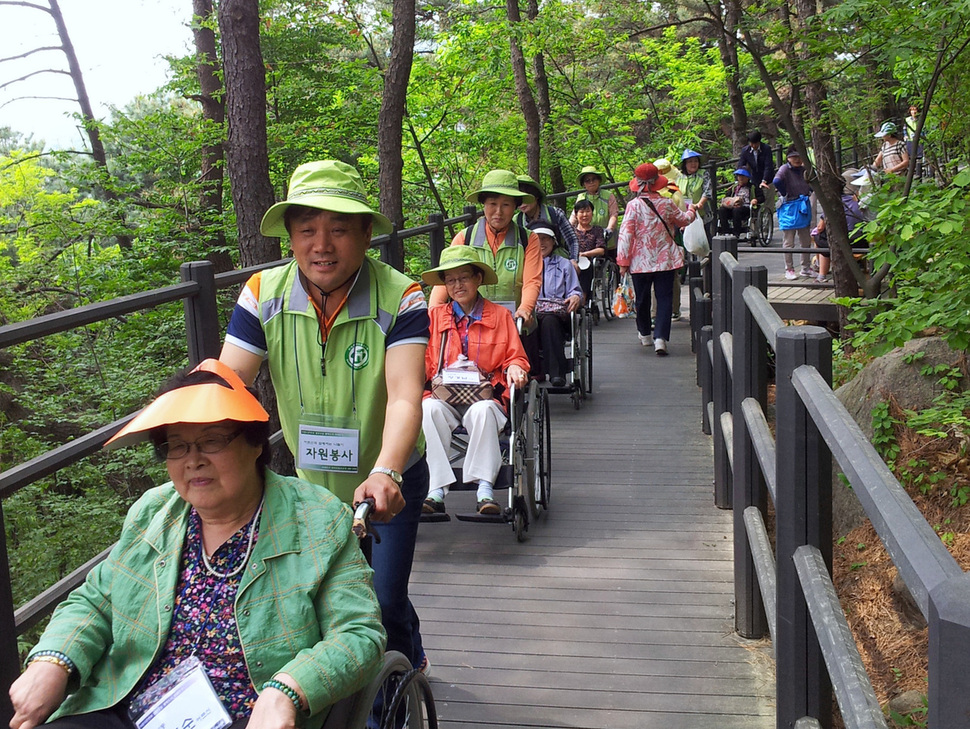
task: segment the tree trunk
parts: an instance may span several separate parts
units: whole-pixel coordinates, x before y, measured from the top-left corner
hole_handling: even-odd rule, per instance
[[[536,90],[537,109],[539,117],[541,139],[549,159],[550,192],[566,192],[560,159],[560,153],[554,128],[552,122],[552,114],[548,75],[545,66],[544,56],[543,52],[537,52],[533,59],[533,73]],[[527,19],[533,23],[538,17],[539,9],[537,0],[528,0]],[[534,176],[533,180],[540,181],[539,177]],[[564,206],[564,200],[558,204]]]
[[[279,241],[261,236],[259,225],[263,214],[276,201],[269,177],[266,126],[265,72],[260,48],[258,0],[222,0],[217,11],[222,42],[228,131],[227,150],[227,167],[236,217],[241,262],[244,267],[280,259],[281,255]]]
[[[732,113],[732,147],[734,155],[739,156],[746,143],[748,119],[741,84],[741,75],[737,50],[736,30],[741,16],[741,10],[737,0],[727,0],[724,7],[723,23],[718,41],[720,55],[726,74],[725,78],[729,103]]]
[[[112,186],[112,177],[108,169],[105,149],[101,140],[98,123],[95,118],[79,63],[57,0],[49,0],[50,13],[55,23],[59,38],[69,66],[69,73],[76,91],[85,129],[91,148],[92,155],[101,173],[101,188],[107,200],[114,202],[120,200]],[[133,240],[126,230],[126,224],[123,213],[118,206],[114,206],[120,229],[114,233],[120,248],[131,249]]]
[[[415,33],[415,0],[394,0],[392,14],[393,32],[390,58],[385,78],[378,127],[379,193],[380,209],[398,229],[404,227],[402,183],[403,160],[402,155],[402,129],[405,112],[407,90],[412,64]],[[391,265],[400,270],[404,269],[404,242],[398,239],[388,252]]]
[[[218,20],[222,41],[227,118],[228,123],[227,166],[237,224],[241,262],[244,267],[280,259],[281,253],[278,239],[265,237],[258,231],[262,216],[275,200],[269,176],[267,151],[265,73],[260,50],[258,0],[221,0],[218,10]],[[271,429],[278,430],[280,426],[275,395],[265,362],[256,381],[261,402],[271,415]],[[270,467],[281,475],[295,473],[292,457],[283,443],[274,452]]]
[[[528,81],[525,59],[515,34],[522,28],[520,9],[517,0],[506,0],[506,5],[510,31],[510,53],[516,92],[526,125],[526,149],[528,173],[532,178],[538,181],[541,173],[541,127],[538,109]]]
[[[223,221],[223,168],[224,150],[222,144],[205,144],[201,151],[200,177],[201,195],[199,216],[205,244],[210,250],[206,258],[213,263],[217,272],[230,271],[233,266],[231,258],[225,250],[226,242]],[[215,34],[208,24],[213,14],[212,0],[193,0],[193,22],[192,27],[197,57],[196,73],[200,87],[200,95],[196,98],[201,103],[204,127],[221,127],[225,120],[225,111],[222,100],[222,85],[218,75],[219,64]]]

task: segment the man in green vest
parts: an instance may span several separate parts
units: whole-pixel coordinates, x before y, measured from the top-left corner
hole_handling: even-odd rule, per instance
[[[612,192],[601,190],[603,175],[595,166],[584,166],[578,176],[578,181],[585,191],[577,196],[577,200],[588,200],[593,206],[593,220],[591,225],[604,228],[607,246],[607,255],[615,259],[616,251],[616,238],[615,234],[618,217],[618,202],[616,197]],[[571,224],[575,225],[575,211],[569,217]]]
[[[535,198],[533,202],[523,202],[514,216],[514,221],[524,228],[528,228],[530,223],[541,221],[551,224],[553,230],[557,235],[557,243],[568,253],[571,260],[577,261],[579,254],[579,243],[573,226],[564,212],[558,207],[545,204],[545,192],[540,185],[527,175],[517,175],[519,190]]]
[[[408,597],[408,584],[421,508],[428,491],[429,475],[421,430],[426,348],[429,335],[428,307],[419,284],[389,266],[366,256],[372,235],[390,232],[391,222],[370,207],[360,178],[353,166],[326,159],[299,166],[291,177],[287,200],[271,207],[262,218],[261,233],[272,238],[289,235],[293,258],[288,264],[256,273],[245,283],[234,310],[220,359],[238,372],[245,383],[252,384],[263,360],[267,358],[286,442],[295,458],[298,476],[328,489],[349,505],[373,497],[376,519],[387,522],[373,551],[374,584],[382,609],[389,650],[399,650],[424,671],[429,665],[422,646],[418,618]]]

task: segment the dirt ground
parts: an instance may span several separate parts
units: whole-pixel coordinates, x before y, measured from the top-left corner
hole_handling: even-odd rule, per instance
[[[896,569],[869,521],[838,541],[833,550],[833,581],[881,705],[910,689],[925,694],[927,689],[927,630],[918,610],[899,598],[893,588]],[[955,437],[930,439],[900,426],[896,435],[901,448],[895,471],[916,505],[964,570],[970,569],[970,473],[966,445]],[[922,487],[914,484],[922,474]]]

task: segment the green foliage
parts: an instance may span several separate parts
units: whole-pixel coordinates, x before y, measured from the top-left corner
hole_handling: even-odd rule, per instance
[[[938,328],[951,347],[962,351],[970,348],[970,203],[970,171],[964,170],[943,190],[929,184],[918,186],[907,200],[885,189],[877,202],[879,211],[876,220],[866,225],[872,249],[869,258],[877,270],[884,262],[891,265],[895,296],[868,301],[854,300],[849,317],[854,331],[853,344],[858,347],[869,347],[877,355],[901,345],[929,326]]]
[[[884,401],[877,404],[872,410],[873,437],[872,442],[877,451],[893,469],[895,460],[899,456],[900,449],[895,433],[895,428],[900,422],[890,414],[888,401]]]
[[[911,726],[918,727],[927,727],[928,700],[925,694],[922,697],[922,706],[908,714],[904,715],[892,709],[887,709],[890,718],[896,726],[903,727]]]

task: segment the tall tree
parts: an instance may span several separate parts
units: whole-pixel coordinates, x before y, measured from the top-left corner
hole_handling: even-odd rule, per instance
[[[403,124],[405,114],[407,90],[412,64],[415,34],[415,0],[393,0],[392,21],[393,31],[390,57],[385,77],[378,126],[379,192],[381,210],[397,227],[403,227],[404,223],[402,191],[402,175],[403,167],[402,146]],[[390,264],[399,270],[404,270],[404,242],[398,241],[389,251]]]
[[[521,16],[518,0],[506,0],[507,15],[509,26],[510,53],[516,94],[526,126],[526,150],[528,173],[533,179],[540,180],[541,168],[541,128],[539,111],[528,80],[526,65],[521,43],[518,37],[524,27]]]
[[[265,73],[260,46],[259,0],[221,0],[218,10],[218,20],[222,44],[228,129],[227,150],[227,167],[236,219],[241,262],[244,267],[280,259],[281,252],[278,240],[264,237],[258,230],[263,214],[275,201],[269,174],[266,122],[266,94]]]
[[[231,270],[232,261],[225,249],[225,229],[223,223],[223,170],[224,150],[221,140],[221,130],[225,120],[225,110],[222,99],[222,84],[219,77],[219,63],[215,33],[211,25],[214,19],[212,0],[193,0],[193,19],[192,28],[196,49],[196,71],[200,92],[195,98],[201,104],[203,119],[203,142],[200,167],[201,199],[200,215],[207,247],[211,249],[207,257],[219,271]]]

